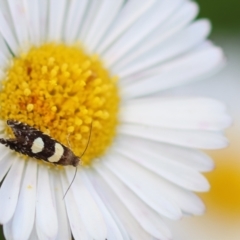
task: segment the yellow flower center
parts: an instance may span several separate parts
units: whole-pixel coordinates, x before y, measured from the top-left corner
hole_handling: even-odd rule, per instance
[[[34,47],[26,54],[14,59],[10,68],[8,69],[6,78],[2,82],[2,88],[0,92],[0,118],[4,120],[13,119],[23,122],[35,127],[48,134],[60,142],[71,148],[75,155],[80,156],[86,147],[91,129],[91,137],[88,149],[82,159],[82,163],[86,165],[90,164],[94,158],[101,156],[112,142],[115,132],[118,119],[119,99],[117,84],[117,78],[110,75],[96,55],[89,56],[78,46],[66,46],[63,44],[46,44],[39,47]]]

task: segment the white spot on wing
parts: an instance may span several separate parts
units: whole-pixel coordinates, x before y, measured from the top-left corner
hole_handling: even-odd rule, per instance
[[[48,158],[49,162],[58,162],[61,158],[64,152],[64,149],[61,144],[57,143],[55,143],[55,150],[54,154],[50,157]]]
[[[44,148],[44,143],[41,137],[37,137],[39,138],[36,138],[33,142],[31,149],[32,153],[37,153],[42,152],[42,151]]]

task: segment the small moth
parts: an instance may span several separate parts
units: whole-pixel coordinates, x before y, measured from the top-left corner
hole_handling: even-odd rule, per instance
[[[8,139],[0,138],[0,143],[6,146],[15,151],[34,158],[42,160],[58,165],[66,166],[71,165],[76,167],[75,173],[73,178],[70,184],[63,197],[64,199],[74,180],[76,176],[77,172],[77,167],[79,164],[81,158],[87,150],[90,141],[91,133],[91,129],[86,147],[80,157],[76,156],[72,151],[72,150],[67,147],[49,136],[29,125],[18,121],[9,119],[7,122],[8,126],[10,126],[16,138]],[[92,123],[91,128],[92,130]]]
[[[64,166],[71,165],[77,167],[80,161],[80,157],[76,156],[70,149],[41,131],[34,128],[25,123],[20,122],[15,120],[7,120],[7,123],[11,128],[16,138],[8,139],[0,138],[0,142],[11,149],[23,154],[34,158],[39,159],[55,164]]]

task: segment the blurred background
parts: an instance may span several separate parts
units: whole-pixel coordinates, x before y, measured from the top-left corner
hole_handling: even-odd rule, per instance
[[[177,89],[170,91],[180,95],[194,95],[212,97],[225,102],[228,110],[233,119],[233,123],[231,127],[227,129],[226,134],[230,142],[228,148],[222,150],[212,151],[208,152],[214,160],[216,166],[214,171],[205,174],[211,185],[211,189],[209,193],[200,194],[206,205],[206,211],[205,215],[198,217],[188,217],[184,218],[179,222],[170,223],[175,240],[240,240],[240,0],[197,0],[200,7],[199,18],[209,18],[213,27],[210,39],[217,45],[223,47],[227,61],[227,65],[216,75],[212,78]]]
[[[199,18],[207,18],[211,20],[213,28],[210,38],[213,42],[223,48],[227,59],[227,65],[222,71],[210,79],[172,90],[171,93],[182,95],[195,95],[215,98],[225,102],[229,112],[234,120],[233,125],[225,132],[230,141],[229,147],[222,150],[208,152],[215,161],[216,166],[215,171],[205,174],[211,185],[211,191],[200,195],[206,205],[206,214],[199,217],[185,217],[179,222],[168,222],[174,235],[174,240],[240,240],[240,0],[197,0],[200,7],[200,13]],[[4,239],[1,235],[0,231],[0,239]]]

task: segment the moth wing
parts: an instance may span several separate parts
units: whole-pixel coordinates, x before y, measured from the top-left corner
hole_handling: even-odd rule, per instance
[[[14,134],[17,139],[23,139],[27,137],[32,137],[33,139],[40,133],[41,133],[40,131],[36,129],[25,123],[20,122],[15,120],[11,120],[11,119],[7,121],[8,126],[11,127],[12,130]]]
[[[32,143],[29,142],[28,144],[31,145],[31,149],[32,153],[37,154],[35,153],[39,153],[43,151],[45,147],[45,144],[42,138],[43,137],[38,137],[32,141]]]
[[[50,158],[49,156],[48,161],[53,162],[58,162],[62,157],[64,153],[64,149],[63,145],[57,142],[55,144],[55,149],[54,153]]]
[[[61,158],[63,156],[64,150],[64,146],[49,136],[45,134],[41,134],[40,136],[33,141],[32,147],[31,149],[33,153],[36,158],[51,162],[58,162]]]

